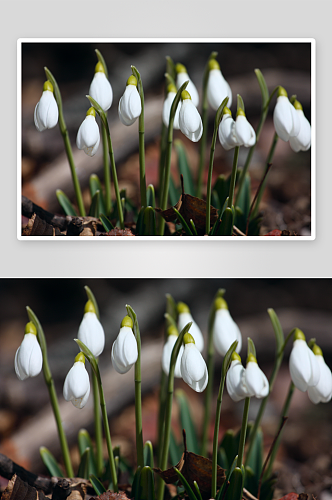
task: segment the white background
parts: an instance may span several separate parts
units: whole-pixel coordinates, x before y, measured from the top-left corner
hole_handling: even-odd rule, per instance
[[[276,277],[331,276],[331,200],[332,178],[331,153],[331,98],[332,68],[331,59],[332,39],[330,25],[331,3],[324,1],[297,1],[293,0],[273,2],[266,1],[194,1],[170,0],[106,2],[94,0],[89,2],[72,0],[60,1],[13,1],[9,2],[2,1],[1,54],[1,117],[0,121],[1,153],[1,244],[0,277],[7,277],[68,277]],[[126,37],[185,37],[190,38],[263,37],[316,38],[316,64],[317,91],[316,108],[317,130],[316,196],[317,208],[316,241],[291,241],[262,238],[258,241],[231,242],[207,241],[132,241],[101,242],[95,241],[62,241],[19,241],[16,237],[17,206],[16,201],[16,45],[17,39],[27,37],[99,37],[103,38]]]

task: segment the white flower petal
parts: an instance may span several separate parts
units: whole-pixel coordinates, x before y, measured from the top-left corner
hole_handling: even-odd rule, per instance
[[[197,106],[198,108],[199,100],[199,95],[195,85],[194,84],[186,72],[181,72],[177,74],[177,76],[176,85],[178,89],[187,81],[189,81],[188,85],[187,85],[186,89],[189,93],[192,101],[196,108]]]
[[[224,114],[221,122],[219,126],[218,134],[220,143],[225,150],[230,150],[236,146],[240,146],[240,143],[239,143],[235,133],[235,121],[228,113]]]
[[[96,152],[99,146],[100,138],[99,128],[94,116],[88,115],[84,120],[81,125],[78,131],[76,142],[78,149],[83,149],[86,154],[92,157]]]
[[[274,110],[273,119],[275,129],[278,136],[283,140],[287,142],[290,138],[299,134],[300,130],[300,121],[295,109],[286,96],[279,96]]]
[[[230,86],[224,78],[220,70],[218,69],[210,70],[209,75],[207,87],[207,98],[210,105],[215,111],[218,109],[222,102],[226,97],[229,97],[227,107],[230,108],[232,103],[232,94]]]
[[[120,99],[118,109],[119,117],[122,123],[127,126],[133,124],[140,115],[142,110],[141,104],[141,100],[137,89],[135,85],[127,85],[125,91],[123,95]]]
[[[180,313],[178,317],[178,329],[179,333],[189,322],[193,322],[188,333],[190,333],[193,337],[195,341],[195,344],[197,348],[200,352],[202,352],[204,347],[204,339],[201,331],[197,324],[193,319],[191,313],[183,312],[185,313]]]
[[[262,398],[268,395],[269,389],[269,384],[267,379],[265,375],[259,367],[256,362],[248,362],[246,368],[246,385],[249,392],[253,394],[257,398]]]
[[[87,371],[83,362],[77,360],[69,371],[66,377],[63,390],[64,397],[67,401],[73,399],[79,399],[83,397],[86,393],[88,389],[89,385],[89,377]]]
[[[289,141],[291,147],[295,152],[302,151],[306,151],[310,148],[311,144],[311,127],[309,122],[301,109],[296,110],[300,120],[300,131],[298,135],[294,137],[290,137]]]
[[[43,359],[42,358],[42,352],[36,336],[36,335],[30,333],[25,334],[22,342],[16,353],[15,358],[15,371],[17,375],[20,380],[24,380],[29,377],[33,377],[39,374],[42,368]]]
[[[214,324],[213,327],[213,339],[215,347],[219,354],[223,355],[224,357],[233,342],[237,340],[238,344],[236,350],[238,354],[241,350],[242,344],[242,338],[241,333],[237,325],[232,318],[230,314],[228,309],[220,309],[216,311]]]
[[[89,383],[88,389],[84,396],[80,398],[76,399],[75,398],[71,399],[72,404],[76,407],[76,408],[81,409],[85,406],[88,400],[90,392],[90,385]]]
[[[45,90],[42,95],[40,100],[37,104],[35,108],[34,115],[34,122],[36,127],[40,132],[48,128],[53,128],[57,124],[58,120],[58,107],[54,97],[53,91]]]
[[[201,392],[205,389],[208,382],[208,374],[206,364],[201,354],[194,343],[190,343],[185,345],[181,360],[181,374],[183,379],[191,388],[197,392]]]
[[[228,393],[233,401],[237,402],[245,398],[254,395],[249,393],[248,389],[246,385],[246,373],[245,369],[239,360],[233,360],[227,373],[226,380],[226,385]]]
[[[170,362],[173,349],[174,346],[178,337],[175,335],[169,335],[163,349],[162,356],[162,367],[165,374],[169,375]],[[175,367],[174,376],[181,379],[181,360],[183,352],[183,346],[181,346],[179,352],[176,362]]]
[[[331,371],[325,362],[323,356],[318,355],[316,356],[320,372],[319,382],[316,386],[308,388],[308,395],[311,401],[315,404],[322,402],[329,402],[332,397],[332,375]]]
[[[173,92],[169,92],[164,102],[162,116],[164,125],[168,128],[169,124],[170,112],[173,101],[177,93]],[[180,128],[179,121],[179,115],[181,107],[181,101],[180,101],[177,107],[174,119],[173,126],[174,129],[178,129]]]
[[[105,345],[105,336],[103,328],[97,317],[95,313],[91,312],[84,313],[84,315],[78,331],[78,339],[86,345],[96,358],[102,353]]]
[[[319,379],[319,368],[316,360],[312,358],[311,354],[315,357],[305,341],[306,340],[298,339],[294,341],[289,361],[289,366],[291,378],[294,384],[299,390],[303,392],[307,391],[308,387],[316,385]]]
[[[125,326],[120,328],[119,334],[113,344],[111,356],[113,365],[116,370],[120,373],[125,373],[130,370],[130,369],[137,360],[138,355],[137,344],[135,337],[131,328]]]
[[[202,135],[203,131],[203,126],[201,118],[199,112],[190,99],[185,99],[182,103],[179,115],[179,125],[181,130],[183,134],[193,142],[198,142]]]
[[[90,96],[97,101],[97,102],[105,112],[110,108],[113,100],[113,93],[112,88],[110,83],[106,77],[105,73],[101,72],[96,72],[90,86],[89,93]]]
[[[238,142],[245,147],[250,147],[254,145],[256,141],[256,135],[254,129],[248,121],[244,115],[240,115],[236,117],[235,126],[235,133],[238,139]]]

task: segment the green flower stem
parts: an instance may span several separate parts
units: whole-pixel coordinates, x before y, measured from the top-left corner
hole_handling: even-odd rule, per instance
[[[281,430],[274,444],[272,452],[270,458],[269,464],[264,475],[264,479],[270,477],[272,472],[273,464],[277,454],[280,443],[282,431]],[[291,382],[286,399],[284,405],[281,415],[280,422],[280,427],[283,421],[283,420],[288,414],[291,401],[295,387],[293,383],[294,382]]]
[[[111,190],[110,167],[108,153],[107,138],[106,131],[105,127],[102,127],[102,132],[103,154],[104,176],[105,195],[106,213],[105,215],[109,215],[111,211]],[[107,111],[105,114],[107,120]]]
[[[241,468],[243,461],[244,450],[245,444],[246,435],[248,420],[249,409],[250,401],[250,397],[246,397],[248,398],[245,398],[245,402],[243,414],[242,424],[240,438],[238,457],[237,463],[237,467]]]
[[[83,199],[79,181],[76,171],[68,132],[64,118],[63,114],[62,101],[60,90],[56,81],[54,77],[48,68],[44,67],[44,70],[49,81],[52,83],[54,91],[54,95],[57,102],[59,114],[59,126],[64,142],[66,152],[71,172],[75,193],[80,215],[85,216],[86,214],[83,202]]]
[[[71,462],[69,449],[67,440],[63,429],[57,396],[52,375],[48,363],[46,339],[41,325],[37,317],[31,309],[27,307],[27,311],[30,321],[32,321],[36,328],[38,341],[42,350],[43,364],[43,372],[45,381],[48,389],[52,407],[57,426],[61,449],[66,471],[66,476],[73,479],[74,474]]]
[[[141,202],[141,206],[145,207],[147,206],[146,185],[145,162],[145,149],[144,136],[145,132],[144,121],[144,95],[143,86],[140,74],[135,66],[131,66],[133,75],[136,77],[138,84],[137,86],[141,101],[142,109],[141,113],[139,117],[139,155],[140,177],[140,188]]]
[[[174,386],[174,374],[176,361],[182,344],[184,335],[188,332],[193,322],[189,322],[183,329],[180,333],[174,346],[172,352],[170,364],[170,369],[168,379],[165,413],[165,420],[164,435],[161,458],[160,466],[161,470],[165,470],[167,466],[168,456],[169,452],[169,448],[171,425],[172,402],[173,398]],[[165,483],[162,479],[159,483],[157,494],[157,500],[163,500]]]
[[[167,205],[169,186],[170,175],[171,159],[172,146],[173,140],[173,128],[175,113],[181,97],[181,93],[188,85],[189,81],[186,81],[180,88],[177,92],[172,104],[170,114],[169,124],[167,138],[166,153],[165,168],[164,173],[161,200],[161,210],[165,211]],[[165,222],[164,218],[160,218],[159,234],[161,237],[164,234]]]
[[[246,455],[245,465],[247,464],[250,458],[253,447],[255,440],[256,435],[262,419],[266,406],[268,400],[271,393],[273,389],[274,383],[282,362],[285,348],[288,342],[293,336],[295,329],[293,329],[286,338],[279,352],[277,353],[272,373],[269,380],[269,393],[261,402],[260,407],[253,426],[249,436],[249,444]]]
[[[95,432],[96,452],[96,456],[97,474],[100,478],[103,468],[103,463],[102,440],[102,429],[101,422],[99,404],[100,406],[98,383],[97,378],[93,370],[92,371],[93,398],[94,402],[94,416]]]
[[[260,136],[261,131],[265,122],[268,112],[270,103],[274,95],[278,91],[279,87],[278,85],[272,92],[266,104],[263,108],[261,114],[259,123],[256,130],[256,141],[254,145],[250,149],[247,156],[245,164],[240,175],[239,182],[238,180],[237,200],[239,199],[244,183],[246,174],[250,164],[255,148]]]
[[[218,129],[221,121],[224,109],[228,102],[228,96],[221,104],[216,113],[214,126],[214,130],[212,140],[210,154],[209,168],[207,186],[206,211],[206,234],[209,234],[210,228],[211,196],[212,182],[213,165],[215,149],[216,141],[218,133]],[[236,177],[236,168],[235,170],[235,179]]]
[[[164,425],[165,407],[166,401],[167,381],[167,377],[165,373],[162,368],[161,373],[160,389],[159,396],[159,402],[158,425],[158,437],[157,462],[158,466],[160,466],[162,450],[161,444],[162,442],[162,438],[164,434]]]
[[[105,436],[109,458],[110,468],[114,491],[118,493],[118,484],[115,461],[113,453],[112,445],[107,412],[105,399],[102,384],[100,373],[97,361],[95,357],[83,342],[78,339],[74,339],[80,348],[83,353],[90,363],[93,370],[96,376],[98,387],[100,404],[104,427]]]
[[[101,119],[101,121],[106,132],[107,142],[110,158],[111,167],[116,197],[117,208],[118,210],[119,218],[121,229],[124,229],[124,219],[122,206],[120,193],[119,188],[115,162],[111,139],[110,134],[108,122],[105,113],[100,106],[91,96],[87,96],[87,97],[96,111],[97,111]]]
[[[159,181],[158,185],[159,205],[161,202],[161,190],[163,185],[165,166],[166,144],[167,146],[167,128],[163,122],[162,124],[161,138],[160,145],[160,149],[159,170]]]
[[[141,391],[141,343],[140,332],[136,314],[130,305],[126,305],[127,312],[128,316],[132,319],[133,323],[133,331],[136,339],[138,352],[138,356],[137,360],[135,364],[135,409],[136,431],[136,442],[137,462],[137,466],[145,467],[144,466],[143,439],[142,428],[142,414]]]
[[[257,215],[259,208],[260,202],[264,192],[267,180],[267,175],[260,187],[257,197],[255,206],[252,212],[252,217],[254,217]],[[278,133],[275,133],[266,162],[266,165],[269,165],[272,161],[277,143],[279,138],[277,134]]]
[[[217,487],[217,464],[218,446],[219,430],[221,410],[222,399],[225,381],[225,377],[222,377],[221,379],[217,401],[216,415],[215,422],[213,441],[212,467],[211,491],[211,497],[216,499]]]
[[[234,195],[236,178],[237,167],[239,152],[239,146],[236,146],[234,150],[233,164],[231,176],[230,185],[230,189],[229,194],[228,203],[227,207],[232,208]]]

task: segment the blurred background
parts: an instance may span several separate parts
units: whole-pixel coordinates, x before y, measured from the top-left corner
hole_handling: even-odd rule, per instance
[[[231,86],[233,95],[232,113],[236,114],[236,95],[240,94],[244,100],[248,120],[256,128],[259,120],[261,107],[261,94],[254,70],[259,67],[265,78],[270,92],[278,85],[285,86],[289,96],[296,94],[303,107],[306,117],[311,121],[311,48],[309,43],[243,43],[239,42],[225,43],[82,43],[78,42],[70,43],[24,43],[22,45],[22,193],[41,207],[56,213],[61,212],[55,194],[56,189],[61,189],[73,200],[74,196],[69,168],[58,127],[39,133],[35,128],[33,120],[34,107],[40,98],[45,77],[43,67],[47,66],[57,80],[62,94],[64,115],[73,149],[76,166],[84,193],[86,205],[90,205],[88,182],[91,174],[95,173],[103,178],[102,147],[92,159],[77,149],[75,141],[78,129],[84,118],[89,105],[86,95],[93,77],[96,61],[95,48],[100,50],[106,62],[113,91],[113,104],[108,114],[120,188],[126,188],[128,197],[138,204],[139,198],[138,133],[137,121],[132,127],[122,126],[117,113],[118,102],[125,89],[126,82],[131,73],[130,65],[135,65],[140,72],[144,87],[145,99],[146,181],[157,186],[161,119],[165,82],[166,56],[185,65],[201,96],[203,71],[211,51],[217,51],[222,73]],[[310,152],[293,153],[288,143],[279,140],[262,205],[264,212],[262,234],[274,229],[287,229],[298,235],[309,235],[311,215],[310,195],[311,189],[311,169]],[[272,114],[275,103],[273,99],[269,114],[253,157],[250,169],[253,196],[263,175],[266,160],[274,134]],[[233,151],[224,151],[217,140],[214,168],[214,179],[221,173],[228,175],[231,171]],[[179,131],[175,131],[174,138],[179,138],[184,142],[194,178],[197,174],[199,145],[192,143]],[[213,129],[214,112],[210,109],[205,175],[206,184],[209,153]],[[174,152],[172,170],[175,185],[179,185],[179,177],[175,166],[176,156]],[[244,165],[248,149],[240,148],[239,167]]]
[[[38,317],[44,329],[48,347],[49,361],[59,400],[61,414],[76,470],[78,465],[77,434],[80,428],[87,428],[93,435],[93,407],[92,396],[83,410],[78,410],[62,396],[63,383],[78,351],[75,341],[86,301],[85,285],[90,287],[99,304],[101,321],[106,334],[106,347],[100,358],[100,366],[110,422],[113,446],[119,444],[124,455],[132,462],[135,439],[134,410],[134,370],[120,376],[112,368],[110,358],[111,346],[118,333],[121,320],[126,314],[125,304],[130,304],[137,314],[142,340],[143,441],[150,439],[155,445],[161,356],[164,334],[165,293],[170,293],[176,302],[183,301],[187,303],[206,340],[208,316],[213,299],[219,288],[225,288],[230,313],[241,329],[243,341],[241,355],[244,363],[246,356],[246,339],[251,336],[256,346],[258,363],[268,377],[271,373],[275,350],[275,340],[267,309],[272,307],[279,317],[285,336],[295,327],[302,329],[308,340],[314,336],[323,350],[326,363],[332,368],[332,281],[328,279],[1,279],[0,284],[1,351],[0,357],[0,451],[21,465],[37,473],[47,473],[39,456],[39,446],[46,446],[61,461],[55,424],[42,374],[22,382],[17,379],[14,369],[14,355],[23,338],[25,324],[28,320],[25,308],[29,305]],[[290,491],[313,493],[324,500],[330,499],[332,482],[332,403],[313,405],[306,394],[295,390],[276,465],[279,474],[275,499]],[[285,356],[263,419],[264,445],[266,454],[277,431],[281,411],[290,383],[288,362],[291,345],[287,346]],[[225,390],[222,406],[220,438],[229,427],[238,430],[242,419],[243,405],[232,401]],[[200,436],[204,407],[204,394],[196,394],[182,380],[176,380],[175,387],[185,391]],[[214,382],[215,400],[217,395],[222,357],[216,354],[216,374]],[[173,412],[173,426],[176,437],[180,437],[177,403],[174,399]],[[255,418],[260,402],[252,397],[250,408],[250,419]],[[212,411],[210,438],[213,433],[213,409]]]

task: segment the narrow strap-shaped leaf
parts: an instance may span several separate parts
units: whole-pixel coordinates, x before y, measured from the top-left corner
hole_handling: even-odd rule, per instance
[[[251,338],[248,337],[248,341],[247,354],[247,358],[251,353],[256,359],[256,351],[255,346]]]
[[[56,196],[59,203],[66,215],[78,216],[76,215],[78,215],[74,207],[70,201],[68,197],[62,190],[58,189],[57,191],[56,189]]]
[[[241,109],[245,112],[245,108],[243,100],[241,96],[242,95],[237,94],[237,112],[240,108]]]
[[[170,460],[171,463],[178,463],[182,455],[182,451],[180,447],[176,441],[173,431],[171,431],[170,434],[169,450]]]
[[[96,54],[99,62],[101,62],[103,66],[105,73],[105,74],[108,79],[108,71],[106,63],[101,53],[98,49],[95,49]]]
[[[180,480],[184,487],[186,492],[187,493],[190,500],[197,500],[197,498],[194,493],[188,482],[179,470],[175,467],[174,468],[174,469],[177,475],[179,476]]]
[[[90,177],[89,182],[90,192],[91,198],[93,198],[96,192],[99,191],[99,202],[98,215],[101,213],[106,213],[106,207],[103,192],[102,186],[100,180],[96,174],[92,174]]]
[[[183,228],[188,236],[193,236],[193,234],[188,225],[181,214],[180,213],[174,206],[172,207],[174,211],[177,215],[177,217]]]
[[[188,451],[199,454],[199,448],[196,429],[190,412],[188,400],[183,390],[176,390],[175,394],[179,407],[180,412],[181,428],[186,430],[186,440]]]
[[[222,218],[220,226],[217,233],[220,236],[232,236],[232,231],[234,218],[234,214],[233,210],[229,207],[226,207],[222,216]]]
[[[236,455],[231,466],[228,470],[227,473],[226,478],[216,497],[216,500],[220,500],[223,498],[223,494],[227,485],[228,481],[230,481],[230,478],[236,466],[238,456]]]
[[[152,470],[149,466],[144,466],[141,471],[139,482],[139,495],[134,498],[138,498],[141,500],[155,500],[154,483],[154,475]]]
[[[97,190],[94,195],[92,199],[92,200],[89,211],[89,216],[97,218],[99,217],[99,206],[100,196],[100,192],[101,191]]]
[[[177,157],[178,161],[177,163],[178,167],[179,175],[183,174],[183,182],[186,193],[194,196],[195,192],[194,183],[191,170],[190,169],[189,164],[184,146],[182,141],[177,138],[174,142],[175,149],[177,153]]]
[[[146,441],[146,444],[145,442],[143,450],[144,458],[144,465],[152,468],[154,467],[153,448],[151,441]]]
[[[180,196],[180,192],[178,188],[177,189],[175,185],[172,176],[170,176],[169,185],[169,200],[171,205],[174,206],[178,201]]]
[[[230,478],[230,484],[226,492],[225,499],[226,500],[241,500],[242,498],[243,484],[244,479],[242,469],[238,467],[235,467]]]
[[[144,213],[145,209],[146,208],[142,207],[139,212],[136,224],[136,235],[140,236],[143,235],[144,221]]]
[[[231,345],[226,353],[222,363],[222,377],[225,378],[226,378],[227,372],[231,363],[232,354],[234,353],[238,344],[238,341],[234,341]]]
[[[261,428],[258,428],[257,432],[255,436],[254,441],[252,445],[252,448],[249,459],[246,465],[248,465],[252,469],[255,476],[259,479],[262,470],[263,458],[263,434]]]
[[[203,500],[199,487],[196,481],[193,482],[194,486],[195,490],[196,490],[197,496],[199,500]]]
[[[88,479],[89,477],[89,470],[90,452],[90,448],[86,448],[86,449],[81,457],[81,459],[78,471],[78,477],[85,478],[83,479]]]
[[[151,206],[147,206],[144,211],[144,228],[143,232],[144,236],[156,236],[156,217],[154,208]]]
[[[190,219],[190,225],[193,233],[196,237],[198,235],[193,219]]]
[[[255,69],[254,71],[256,75],[260,88],[262,96],[262,108],[264,109],[266,106],[269,100],[269,93],[267,85],[262,73],[261,72],[259,69]]]
[[[83,454],[87,448],[90,448],[89,471],[89,475],[94,474],[92,475],[97,475],[97,470],[95,452],[94,454],[91,438],[87,430],[85,429],[81,429],[78,434],[78,445],[81,458]]]
[[[151,184],[149,184],[147,188],[147,206],[151,206],[151,207],[155,208],[155,190],[153,185]]]
[[[269,308],[268,311],[269,316],[272,324],[275,335],[277,347],[277,354],[278,352],[279,354],[283,347],[284,343],[284,334],[278,317],[274,310],[275,309]]]
[[[93,293],[89,287],[87,286],[84,287],[86,293],[89,301],[90,299],[93,304],[96,312],[96,314],[98,319],[100,319],[99,309],[97,301]]]
[[[173,319],[175,323],[177,320],[178,313],[177,312],[177,305],[174,299],[171,294],[167,293],[166,296],[166,311]]]
[[[99,216],[99,218],[106,232],[110,232],[114,227],[108,218],[102,213]]]
[[[174,86],[175,85],[175,81],[176,75],[175,65],[171,57],[170,56],[166,56],[166,73],[172,78],[173,82]]]
[[[51,476],[60,477],[64,477],[63,473],[60,467],[52,453],[45,447],[41,447],[40,449],[40,453],[42,460],[44,464],[47,468]]]
[[[138,466],[136,471],[134,477],[132,485],[132,496],[134,499],[139,498],[139,488],[140,484],[141,466]]]
[[[90,481],[97,495],[101,495],[103,493],[107,491],[101,482],[95,475],[91,474],[89,478]]]

